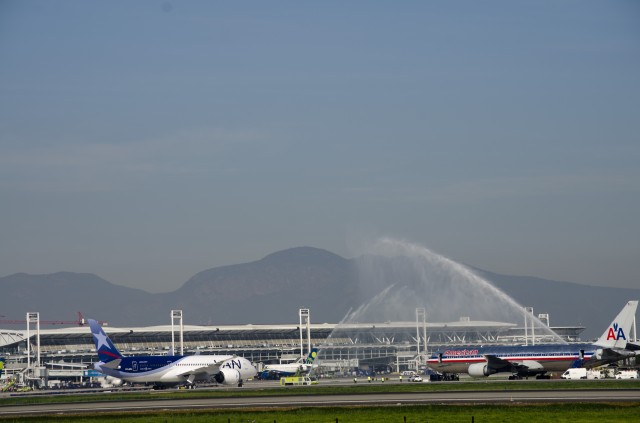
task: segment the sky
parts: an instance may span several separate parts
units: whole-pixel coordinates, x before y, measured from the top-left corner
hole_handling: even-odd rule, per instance
[[[175,290],[197,272],[214,267],[257,260],[275,251],[298,246],[314,246],[351,258],[378,237],[393,237],[422,245],[459,262],[495,272],[615,287],[640,288],[640,3],[633,1],[269,1],[69,1],[0,0],[0,277],[15,273],[90,272],[117,284],[159,293]]]

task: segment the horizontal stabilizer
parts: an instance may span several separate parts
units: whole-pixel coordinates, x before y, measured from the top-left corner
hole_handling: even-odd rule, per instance
[[[117,369],[120,364],[122,360],[120,359],[116,359],[103,364],[102,362],[101,367],[103,367],[113,369]]]

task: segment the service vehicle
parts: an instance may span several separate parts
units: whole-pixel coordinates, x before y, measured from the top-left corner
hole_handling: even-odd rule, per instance
[[[585,368],[570,368],[565,371],[561,376],[562,379],[572,380],[579,379],[587,379],[587,369]]]
[[[615,378],[618,379],[638,379],[638,371],[636,370],[618,370],[615,374]]]

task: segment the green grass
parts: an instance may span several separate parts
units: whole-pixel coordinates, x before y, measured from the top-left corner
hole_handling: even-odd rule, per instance
[[[245,423],[249,422],[264,423],[294,423],[365,422],[369,423],[466,422],[497,422],[521,423],[544,422],[633,422],[640,421],[640,404],[580,404],[503,405],[499,406],[481,405],[434,405],[412,406],[364,407],[322,407],[295,408],[275,411],[261,410],[231,411],[227,410],[194,412],[195,411],[121,414],[115,413],[86,416],[51,416],[8,418],[0,418],[1,422],[49,422],[55,418],[56,423],[148,422],[161,423]]]
[[[466,390],[484,391],[488,390],[505,391],[563,389],[640,389],[640,380],[599,380],[594,381],[503,381],[427,383],[371,383],[363,383],[344,385],[321,384],[304,387],[272,387],[261,388],[259,382],[247,384],[244,389],[237,389],[217,388],[209,390],[179,390],[89,394],[45,396],[19,396],[0,398],[0,406],[25,404],[83,402],[126,400],[161,400],[181,398],[238,397],[250,397],[317,394],[331,394],[346,395],[358,393],[403,392],[459,391]]]

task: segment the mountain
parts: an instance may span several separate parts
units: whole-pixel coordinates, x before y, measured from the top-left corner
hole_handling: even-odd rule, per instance
[[[220,325],[253,323],[257,324],[298,323],[298,308],[310,308],[312,323],[338,323],[351,308],[359,306],[368,295],[378,292],[363,292],[361,279],[372,277],[359,272],[362,262],[371,259],[363,257],[347,259],[325,250],[309,247],[298,247],[274,253],[254,262],[213,268],[198,273],[173,292],[156,294],[113,284],[93,274],[62,272],[46,275],[16,274],[0,278],[0,288],[3,319],[24,319],[26,312],[39,311],[41,320],[74,320],[76,311],[82,311],[85,316],[107,321],[114,326],[140,326],[170,323],[169,310],[184,309],[186,323]],[[532,277],[503,275],[473,268],[475,273],[488,280],[523,305],[533,307],[536,314],[549,312],[552,326],[583,325],[587,327],[583,338],[597,337],[628,300],[640,298],[640,290],[598,287],[548,280]],[[24,328],[24,325],[13,326],[0,322],[0,327]]]
[[[11,320],[24,320],[27,312],[40,312],[40,320],[58,320],[71,321],[77,318],[76,312],[81,310],[87,317],[98,316],[105,319],[117,316],[117,322],[134,321],[140,317],[137,308],[137,304],[145,304],[153,300],[147,292],[113,284],[93,274],[83,273],[59,272],[54,274],[34,275],[22,273],[15,274],[0,278],[0,291],[2,295],[0,314]]]
[[[312,322],[336,322],[342,318],[350,306],[354,288],[355,270],[350,261],[328,251],[309,247],[300,247],[273,253],[260,260],[244,264],[214,268],[198,273],[176,291],[163,295],[165,304],[171,308],[188,310],[189,320],[210,324],[258,323],[296,323],[299,308],[310,308]]]

